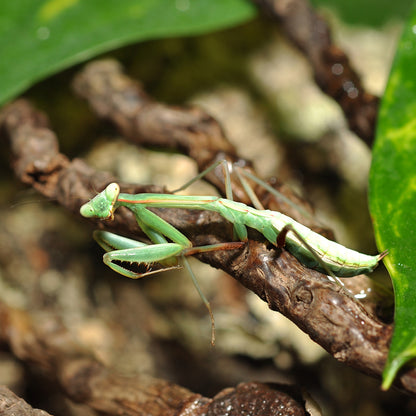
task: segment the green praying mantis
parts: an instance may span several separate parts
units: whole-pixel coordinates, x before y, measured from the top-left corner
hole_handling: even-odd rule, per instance
[[[349,249],[316,233],[293,219],[279,212],[261,209],[261,204],[243,176],[248,175],[237,167],[235,169],[240,181],[256,208],[232,200],[230,169],[226,161],[220,161],[210,167],[176,191],[182,190],[205,175],[220,164],[224,166],[226,181],[226,198],[211,196],[197,196],[145,193],[135,195],[122,193],[118,184],[112,183],[92,199],[81,207],[80,214],[88,218],[113,219],[116,209],[123,206],[132,211],[139,226],[153,244],[148,244],[107,232],[98,230],[94,232],[94,238],[106,251],[103,257],[104,263],[117,272],[130,278],[136,279],[144,276],[178,267],[178,258],[182,258],[201,297],[209,311],[213,328],[213,318],[209,303],[201,291],[185,257],[208,251],[239,249],[247,240],[247,228],[252,228],[258,231],[272,244],[278,247],[285,247],[304,265],[332,276],[349,277],[373,271],[380,261],[387,253],[368,255]],[[152,212],[147,208],[173,208],[214,211],[233,224],[235,236],[240,241],[195,247],[186,236],[170,224]],[[119,263],[134,263],[146,265],[147,269],[144,273],[136,273]],[[250,174],[249,178],[270,189],[267,184]],[[160,264],[163,268],[153,269],[154,262]]]

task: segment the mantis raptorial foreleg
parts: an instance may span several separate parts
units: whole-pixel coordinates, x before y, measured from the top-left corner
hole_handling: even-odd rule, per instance
[[[163,271],[174,269],[178,267],[176,258],[183,252],[183,246],[176,243],[146,244],[102,230],[96,230],[93,235],[98,244],[107,251],[103,256],[103,262],[109,267],[118,273],[133,279],[138,279],[145,276]],[[143,264],[148,269],[142,273],[134,272],[116,262]],[[153,263],[158,263],[165,267],[152,270]]]
[[[179,244],[173,243],[148,244],[114,234],[106,231],[96,230],[93,234],[94,239],[106,252],[103,257],[103,262],[115,271],[129,278],[136,279],[152,274],[178,268],[178,257],[190,256],[211,251],[232,250],[240,248],[244,245],[244,242],[236,242],[222,243],[203,246],[185,248]],[[142,264],[149,268],[144,273],[136,273],[114,262],[120,262]],[[153,270],[150,269],[156,262],[165,267]]]
[[[240,248],[245,243],[241,242],[224,243],[195,247],[190,246],[186,247],[180,244],[164,242],[157,244],[148,244],[114,234],[106,231],[96,230],[93,235],[98,244],[106,251],[103,257],[103,262],[117,273],[133,279],[138,279],[146,276],[164,271],[180,268],[178,264],[178,257],[180,257],[188,271],[196,289],[209,313],[211,321],[211,343],[215,344],[215,323],[211,307],[209,302],[202,291],[186,257],[192,255],[210,251],[229,250]],[[140,273],[134,272],[118,263],[130,263],[142,264],[146,266],[147,270]],[[157,217],[160,221],[158,225],[153,222],[153,239],[157,232],[162,230],[166,233],[164,226],[164,222],[161,218]],[[154,263],[157,263],[165,267],[153,269]],[[166,241],[164,236],[160,234],[158,240]]]

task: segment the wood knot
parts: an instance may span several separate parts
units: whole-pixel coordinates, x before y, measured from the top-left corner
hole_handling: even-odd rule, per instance
[[[313,300],[313,295],[311,290],[303,285],[302,284],[295,292],[295,298],[297,302],[300,302],[306,304],[311,304]]]

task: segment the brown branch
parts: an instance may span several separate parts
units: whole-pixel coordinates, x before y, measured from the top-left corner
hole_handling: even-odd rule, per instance
[[[158,146],[164,149],[169,149],[181,152],[187,155],[195,161],[200,172],[217,161],[224,159],[242,166],[250,172],[254,173],[251,162],[241,158],[225,136],[224,132],[220,125],[215,119],[198,107],[177,107],[167,106],[155,101],[145,93],[138,82],[125,75],[120,64],[112,60],[103,60],[90,63],[77,75],[74,81],[74,89],[79,95],[87,100],[97,115],[114,123],[125,138],[138,145]],[[312,218],[306,218],[286,203],[273,198],[267,199],[268,195],[264,189],[253,184],[256,194],[261,195],[268,207],[275,210],[286,213],[297,220],[301,220],[309,226],[324,231],[325,235],[333,236],[329,230],[322,230]],[[220,166],[218,169],[206,176],[206,180],[216,187],[223,196],[225,192],[224,173]],[[310,206],[293,193],[290,189],[277,181],[273,185],[281,193],[296,203],[303,206],[307,211],[312,212]],[[233,181],[232,185],[234,197],[244,203],[251,203],[239,181]]]
[[[286,35],[306,57],[309,61],[313,69],[316,82],[322,91],[338,102],[344,112],[351,130],[364,140],[369,146],[373,143],[375,131],[375,124],[378,108],[378,98],[366,92],[363,87],[359,76],[352,67],[346,54],[338,47],[332,43],[330,30],[326,22],[316,13],[307,0],[251,0],[266,14],[280,24]]]
[[[269,307],[287,316],[337,359],[368,374],[379,376],[383,368],[391,335],[391,327],[380,323],[374,316],[370,316],[359,302],[348,296],[321,274],[304,267],[285,251],[281,252],[265,245],[261,236],[253,234],[245,249],[240,252],[211,252],[200,256],[205,262],[224,270],[268,303]],[[18,174],[21,178],[51,198],[57,198],[59,202],[73,212],[78,212],[80,204],[92,196],[91,186],[100,187],[112,179],[95,172],[79,160],[70,161],[56,151],[57,146],[42,144],[45,137],[49,140],[53,133],[43,125],[36,124],[42,119],[30,105],[24,102],[17,102],[4,110],[0,118],[0,123],[11,142]],[[211,213],[178,210],[173,214],[164,212],[159,214],[186,234],[196,246],[230,240],[232,234],[230,225],[223,219]],[[132,88],[126,96],[118,95],[118,106],[114,109],[115,113],[128,104],[123,99],[130,103],[127,120],[134,126],[124,126],[125,131],[140,131],[144,128],[139,123],[142,107],[135,104],[138,97]],[[188,132],[193,141],[188,138],[189,151],[199,146],[193,132],[201,131],[194,125],[182,129],[180,134],[172,133],[173,125],[157,127],[168,137],[184,140]],[[116,216],[116,221],[109,225],[116,230],[124,229],[137,234],[137,225],[133,217],[125,214]],[[416,370],[409,370],[401,375],[397,382],[409,393],[416,393]],[[180,113],[180,108],[174,110],[161,104],[153,105],[144,105],[147,115],[145,122],[153,118],[151,107],[157,113],[159,121],[162,125],[165,119],[161,114],[165,109],[168,116],[173,111]],[[35,155],[23,162],[29,142],[31,150],[42,149],[41,154]],[[130,187],[123,190],[130,192],[146,191],[147,187]],[[110,87],[106,96],[100,97],[103,103],[112,96]],[[206,142],[210,137],[201,139]],[[185,108],[184,113],[189,114]]]
[[[73,83],[74,89],[79,95],[87,100],[98,116],[111,121],[116,125],[124,137],[136,144],[145,145],[178,151],[191,157],[197,164],[200,171],[211,165],[219,155],[222,159],[227,158],[231,162],[239,162],[235,149],[227,140],[221,127],[215,119],[199,108],[195,107],[182,108],[166,106],[154,101],[144,92],[139,83],[124,75],[120,64],[112,60],[95,61],[87,66],[78,74]],[[223,171],[219,170],[207,177],[221,192],[224,192]],[[239,196],[244,194],[240,189],[233,189]]]
[[[17,396],[10,390],[4,386],[0,386],[0,414],[3,416],[49,416],[50,414],[42,410],[32,408],[31,406],[22,399]]]
[[[285,413],[302,416],[306,414],[302,397],[296,390],[281,386],[258,383],[243,383],[234,388],[224,389],[211,400],[170,382],[143,375],[132,377],[125,377],[117,374],[108,369],[92,355],[90,351],[76,342],[66,328],[58,321],[52,317],[32,319],[26,312],[14,309],[0,302],[0,341],[7,343],[18,358],[40,368],[53,379],[57,381],[65,393],[75,402],[82,403],[103,414],[136,416],[153,415],[169,416],[238,415],[241,408],[247,409],[247,415],[276,414],[284,409]],[[47,416],[46,412],[33,410],[21,400],[16,399],[0,388],[0,414],[24,414],[38,416]]]

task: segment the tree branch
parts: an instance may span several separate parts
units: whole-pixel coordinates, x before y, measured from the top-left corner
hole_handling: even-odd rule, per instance
[[[0,414],[3,416],[50,416],[50,414],[42,410],[32,408],[31,406],[22,399],[17,396],[10,390],[4,386],[0,386]]]
[[[373,95],[365,91],[358,74],[352,67],[346,54],[338,47],[332,43],[330,30],[325,20],[316,13],[307,0],[252,0],[259,8],[264,13],[279,24],[286,35],[305,56],[312,66],[316,82],[322,91],[337,101],[346,116],[350,129],[360,137],[370,146],[374,140],[375,126],[379,100]]]
[[[111,371],[98,361],[86,347],[77,343],[65,327],[57,320],[51,316],[34,319],[24,311],[11,308],[0,301],[0,341],[8,343],[13,352],[19,359],[35,365],[57,381],[66,394],[75,402],[82,403],[103,414],[120,414],[132,416],[146,415],[181,416],[223,415],[231,405],[230,415],[237,415],[242,406],[250,409],[250,415],[273,414],[283,408],[290,414],[301,416],[305,414],[303,400],[299,392],[294,389],[276,385],[260,383],[242,383],[235,388],[226,389],[209,399],[170,382],[144,375],[133,377],[125,377]],[[8,392],[3,392],[0,388],[0,409],[18,406],[24,408],[25,414],[37,416],[47,416],[46,412],[34,410]]]

